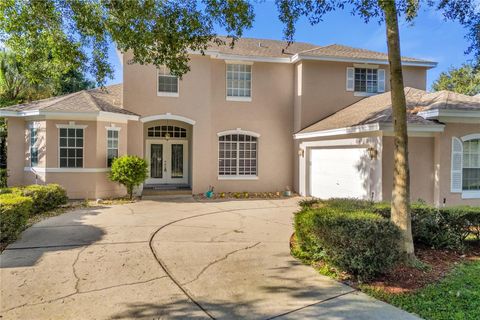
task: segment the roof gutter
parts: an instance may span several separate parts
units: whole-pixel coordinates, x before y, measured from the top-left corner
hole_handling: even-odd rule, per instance
[[[393,132],[393,125],[386,123],[375,123],[373,124],[361,125],[328,130],[324,130],[311,132],[301,133],[294,134],[294,140],[303,139],[325,137],[332,136],[353,134],[357,133],[376,132],[384,132],[388,133]],[[439,124],[430,125],[416,124],[409,124],[407,128],[408,133],[428,133],[443,132],[445,125]]]
[[[434,110],[430,110],[418,112],[419,113],[417,114],[426,119],[437,119],[441,117],[445,117],[466,118],[480,118],[480,110],[452,110],[432,109]]]
[[[111,112],[100,111],[96,112],[51,112],[39,110],[17,111],[4,111],[0,110],[0,117],[44,117],[47,119],[68,119],[73,120],[80,119],[89,119],[101,121],[106,119],[109,120],[131,120],[135,121],[139,120],[139,116],[135,115],[131,115]]]
[[[338,62],[358,63],[367,64],[373,64],[388,65],[389,63],[387,59],[383,60],[384,59],[372,59],[350,58],[343,57],[321,56],[312,56],[300,54],[294,54],[291,59],[293,63],[303,60],[331,61]],[[402,61],[402,66],[411,66],[422,67],[433,68],[437,66],[437,62],[423,61]]]

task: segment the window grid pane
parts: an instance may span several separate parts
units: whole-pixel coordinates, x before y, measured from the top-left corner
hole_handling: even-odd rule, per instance
[[[466,141],[463,144],[463,172],[462,190],[480,190],[480,139],[476,139],[472,140]]]
[[[251,65],[239,64],[227,64],[227,97],[251,97]]]
[[[107,167],[111,167],[112,164],[114,159],[118,158],[118,154],[119,136],[118,137],[119,131],[117,130],[107,130]]]
[[[239,135],[233,134],[235,135],[227,135],[219,137],[219,176],[257,176],[257,138],[252,136],[239,134]]]
[[[59,153],[59,166],[62,167],[75,168],[79,168],[83,167],[83,129],[77,128],[61,128],[59,131],[59,146],[60,144]]]
[[[158,92],[173,93],[178,93],[178,77],[170,74],[170,73],[169,69],[164,66],[163,66],[159,68],[158,73]]]
[[[37,128],[30,128],[30,157],[31,167],[34,167],[38,165],[38,150],[37,139],[38,141],[37,132]]]
[[[355,68],[355,86],[354,90],[357,92],[376,93],[378,92],[378,70],[376,69],[359,68]]]
[[[164,138],[167,134],[172,138],[186,138],[187,136],[186,129],[184,128],[179,127],[175,126],[168,126],[162,125],[164,126],[157,126],[148,128],[147,133],[148,137],[160,137]]]

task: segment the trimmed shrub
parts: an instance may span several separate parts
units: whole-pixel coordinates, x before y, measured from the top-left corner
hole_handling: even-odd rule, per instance
[[[66,192],[62,187],[57,184],[49,184],[45,185],[30,185],[21,189],[22,196],[30,197],[33,201],[33,213],[38,213],[47,211],[52,210],[62,205],[67,203],[68,199]]]
[[[329,208],[317,209],[314,218],[314,229],[318,244],[324,252],[325,260],[341,270],[346,271],[356,276],[361,280],[365,280],[388,271],[398,262],[401,256],[398,246],[398,239],[401,235],[399,229],[388,220],[373,213],[359,211],[355,212],[343,212]]]
[[[458,207],[442,208],[438,209],[423,203],[413,203],[411,206],[412,232],[414,243],[434,248],[462,249],[464,242],[469,236],[480,240],[480,208],[464,206]],[[378,203],[373,205],[373,212],[390,219],[390,203]]]
[[[10,193],[11,194],[4,194],[0,195],[0,240],[3,242],[9,242],[15,240],[19,234],[25,227],[30,213],[32,209],[33,202],[31,198]]]
[[[294,216],[295,233],[301,253],[296,255],[311,260],[317,260],[322,259],[342,271],[346,271],[364,280],[386,272],[398,262],[401,257],[397,242],[400,235],[399,229],[388,220],[376,214],[365,211],[372,204],[367,201],[363,201],[347,199],[333,199],[323,201],[314,209],[303,209]],[[354,210],[358,206],[362,210]]]
[[[131,200],[133,197],[133,189],[137,186],[144,182],[147,177],[148,171],[148,167],[147,162],[143,159],[139,157],[135,156],[123,156],[114,160],[111,167],[110,180],[120,183],[126,187],[128,194]]]

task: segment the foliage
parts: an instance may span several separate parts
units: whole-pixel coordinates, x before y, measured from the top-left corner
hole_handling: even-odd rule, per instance
[[[3,188],[7,188],[7,177],[8,179],[7,169],[2,169],[0,166],[0,189]]]
[[[397,244],[400,231],[388,220],[364,210],[370,202],[348,199],[332,199],[316,204],[314,209],[306,207],[296,214],[294,219],[296,236],[299,249],[296,254],[305,260],[322,260],[339,269],[350,273],[361,279],[367,279],[379,274],[386,272],[397,263],[401,256]]]
[[[480,240],[480,207],[472,207],[464,206],[440,208],[438,209],[422,203],[414,203],[411,208],[412,224],[412,232],[415,243],[434,248],[439,248],[462,249],[467,237]],[[390,205],[386,203],[378,203],[373,205],[373,212],[377,213],[386,218],[390,218]]]
[[[21,231],[25,228],[32,206],[33,202],[31,198],[12,193],[0,194],[0,241],[3,242],[12,241],[16,239]]]
[[[447,72],[442,72],[437,80],[433,83],[432,87],[434,91],[447,90],[463,94],[472,96],[480,94],[480,70],[475,68],[471,65],[467,64],[463,64],[460,68],[452,68]]]
[[[56,184],[49,184],[45,185],[31,185],[20,189],[20,191],[23,196],[30,197],[33,201],[33,206],[32,213],[36,214],[47,211],[52,210],[58,207],[67,203],[68,199],[66,192],[60,185]]]
[[[446,277],[438,283],[432,284],[422,289],[417,292],[405,294],[393,294],[378,290],[372,290],[367,286],[362,286],[362,290],[377,298],[401,308],[409,312],[417,314],[421,317],[427,319],[445,320],[456,319],[480,319],[480,262],[476,261],[463,264],[457,267]]]
[[[137,186],[144,182],[147,177],[148,172],[147,169],[147,164],[145,160],[139,157],[135,156],[130,156],[126,155],[128,156],[123,156],[114,160],[111,168],[110,179],[113,181],[118,182],[125,186],[127,189],[128,194],[131,200],[133,197],[133,189]]]

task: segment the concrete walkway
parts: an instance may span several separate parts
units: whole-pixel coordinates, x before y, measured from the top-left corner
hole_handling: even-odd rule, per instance
[[[298,319],[313,318],[336,319],[417,319],[412,315],[355,291],[351,288],[320,275],[310,267],[303,265],[289,255],[289,238],[292,232],[292,214],[296,209],[296,199],[211,202],[196,202],[189,198],[156,200],[148,200],[133,204],[75,211],[38,223],[24,232],[21,239],[6,249],[0,257],[1,279],[0,313],[3,319],[265,319]]]

